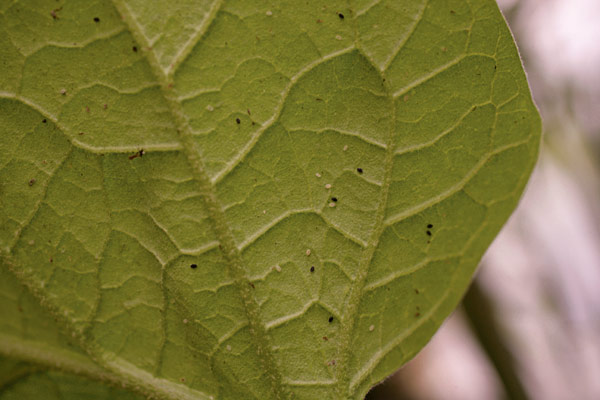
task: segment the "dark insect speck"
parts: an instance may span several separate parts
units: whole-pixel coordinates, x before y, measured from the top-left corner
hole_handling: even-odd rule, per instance
[[[364,173],[363,172],[363,169],[361,168],[357,168],[357,172],[360,174]]]
[[[62,9],[62,7],[55,9],[53,9],[50,14],[54,20],[58,20],[59,18],[57,14],[57,12],[61,11]]]
[[[195,269],[197,268],[197,264],[192,264],[191,263],[190,268]]]
[[[93,21],[94,19],[94,23],[95,21],[96,23],[100,22],[100,19],[98,17],[94,17]]]
[[[142,149],[139,150],[139,151],[132,155],[127,158],[130,160],[132,160],[138,157],[142,157],[145,153],[146,152]],[[83,134],[83,133],[84,132],[80,133]]]
[[[333,316],[330,316],[328,320],[330,324],[332,321],[333,323],[333,318],[334,320]]]
[[[344,15],[342,13],[338,13],[339,18],[343,20],[344,19]]]
[[[239,124],[241,123],[241,120],[238,118],[236,118],[236,123]]]
[[[429,231],[426,231],[427,235],[430,236],[432,235],[431,231],[427,230]]]
[[[432,224],[428,224],[427,227],[428,228],[430,229],[434,227],[433,226]]]
[[[46,123],[47,121],[48,120],[44,119],[43,118],[42,123]]]
[[[339,200],[335,197],[333,197],[330,199],[334,202],[337,202]]]
[[[315,271],[315,267],[313,266],[311,266],[310,271],[311,273]]]
[[[133,46],[132,49],[135,53],[136,52],[138,51],[137,46]]]

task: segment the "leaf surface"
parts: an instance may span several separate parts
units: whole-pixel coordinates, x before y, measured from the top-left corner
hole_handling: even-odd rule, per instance
[[[2,324],[0,354],[44,365],[29,348],[78,364],[85,376],[164,398],[234,399],[272,399],[363,398],[368,389],[417,354],[461,298],[481,256],[516,205],[538,154],[540,123],[511,35],[495,3],[490,0],[308,2],[216,1],[149,2],[140,0],[71,1],[53,4],[31,1],[3,2],[0,6],[0,235],[5,293],[0,303],[10,317]],[[48,313],[47,330],[36,327],[32,336],[25,326]],[[21,296],[33,305],[29,312],[18,311]],[[76,375],[77,367],[68,363],[59,368]]]

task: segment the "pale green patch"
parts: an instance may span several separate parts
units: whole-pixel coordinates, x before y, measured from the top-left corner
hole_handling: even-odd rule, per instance
[[[157,397],[177,399],[361,399],[368,389],[416,355],[459,301],[481,256],[516,205],[536,159],[541,126],[513,40],[496,5],[492,0],[386,1],[189,1],[171,2],[71,0],[54,2],[14,1],[0,4],[0,246],[2,257],[0,304],[0,355],[37,370],[0,389],[0,395],[37,398],[44,385],[54,386],[57,398],[77,398],[73,393],[85,389],[85,398],[128,396],[113,385]],[[17,374],[11,364],[3,375]]]

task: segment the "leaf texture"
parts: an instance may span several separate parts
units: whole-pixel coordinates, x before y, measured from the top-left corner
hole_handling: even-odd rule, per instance
[[[1,324],[0,355],[63,370],[30,377],[54,382],[67,399],[83,379],[95,379],[157,397],[212,399],[360,399],[374,385],[417,354],[462,297],[481,256],[516,205],[536,160],[541,126],[512,37],[495,3],[491,0],[259,1],[212,1],[72,0],[53,3],[38,1],[5,1],[0,4],[0,243],[3,267],[0,306],[7,317]],[[109,390],[99,384],[98,399]]]

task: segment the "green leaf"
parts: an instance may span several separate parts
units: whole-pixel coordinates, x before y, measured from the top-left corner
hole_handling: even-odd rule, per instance
[[[480,258],[517,203],[536,159],[541,128],[513,40],[493,0],[285,1],[205,1],[73,0],[52,2],[18,1],[0,3],[0,245],[3,266],[0,306],[7,317],[0,325],[0,355],[62,370],[38,377],[75,390],[87,378],[157,397],[177,399],[330,399],[363,398],[369,388],[401,366],[420,350],[460,300]],[[100,383],[89,390],[102,398],[108,391]]]

